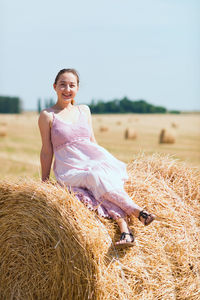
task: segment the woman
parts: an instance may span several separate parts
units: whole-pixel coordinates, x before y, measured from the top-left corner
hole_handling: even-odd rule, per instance
[[[74,99],[79,89],[79,76],[76,70],[72,69],[63,69],[57,75],[53,86],[57,94],[57,101],[55,105],[42,111],[38,120],[42,141],[42,146],[40,158],[41,162],[42,177],[42,181],[48,180],[51,168],[53,155],[55,155],[54,166],[53,168],[57,181],[60,185],[69,187],[78,194],[79,198],[89,206],[94,209],[102,216],[111,218],[115,220],[119,226],[121,233],[120,240],[114,244],[119,247],[133,246],[134,238],[128,227],[125,217],[133,215],[138,218],[144,225],[148,225],[155,219],[155,215],[148,213],[138,206],[133,201],[124,190],[124,183],[128,178],[125,163],[118,160],[96,142],[93,130],[90,111],[88,106],[84,105],[74,105],[75,101]]]

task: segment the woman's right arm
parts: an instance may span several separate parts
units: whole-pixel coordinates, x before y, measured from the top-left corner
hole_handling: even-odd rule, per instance
[[[51,133],[50,124],[51,120],[48,112],[44,110],[40,113],[40,115],[38,121],[42,142],[42,146],[40,154],[41,170],[42,175],[41,177],[42,181],[47,181],[49,178],[52,162],[53,156],[53,147],[51,141]]]

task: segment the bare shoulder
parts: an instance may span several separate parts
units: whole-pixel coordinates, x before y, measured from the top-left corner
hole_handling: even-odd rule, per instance
[[[80,109],[86,113],[88,115],[90,115],[91,114],[89,106],[84,104],[80,104],[82,105],[79,105]]]
[[[52,112],[54,111],[50,108],[46,109],[43,109],[40,113],[38,120],[39,125],[42,124],[40,125],[47,123],[49,124],[47,125],[50,125],[53,119]]]

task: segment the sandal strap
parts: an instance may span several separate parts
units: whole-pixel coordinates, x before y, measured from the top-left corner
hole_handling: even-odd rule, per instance
[[[141,211],[140,212],[138,218],[141,222],[141,217],[145,219],[145,220],[151,215],[147,213],[147,212],[143,210]]]
[[[133,240],[134,238],[132,233],[129,233],[123,232],[120,237],[120,240],[124,240],[126,237],[126,235],[129,235]]]
[[[148,225],[153,221],[155,217],[151,214],[147,213],[145,210],[141,210],[143,211],[140,211],[138,218],[142,223],[141,216],[144,220],[144,225]],[[149,223],[148,221],[147,223],[149,216],[151,220],[149,220]]]

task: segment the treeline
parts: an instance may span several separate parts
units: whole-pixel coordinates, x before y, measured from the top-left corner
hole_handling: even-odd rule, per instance
[[[95,102],[93,99],[90,105],[89,106],[92,113],[100,114],[109,113],[161,113],[181,113],[178,111],[168,111],[165,107],[159,106],[155,106],[146,102],[145,100],[141,100],[133,101],[129,99],[126,97],[122,98],[124,99],[118,100],[120,99],[115,99],[111,101],[105,102],[101,100]]]
[[[43,100],[43,102],[39,97],[37,104],[37,110],[39,114],[41,111],[42,110],[50,107],[54,105],[55,103],[55,102],[52,98]]]
[[[22,112],[22,102],[20,98],[19,97],[1,96],[0,97],[0,113],[11,113],[18,114]]]

